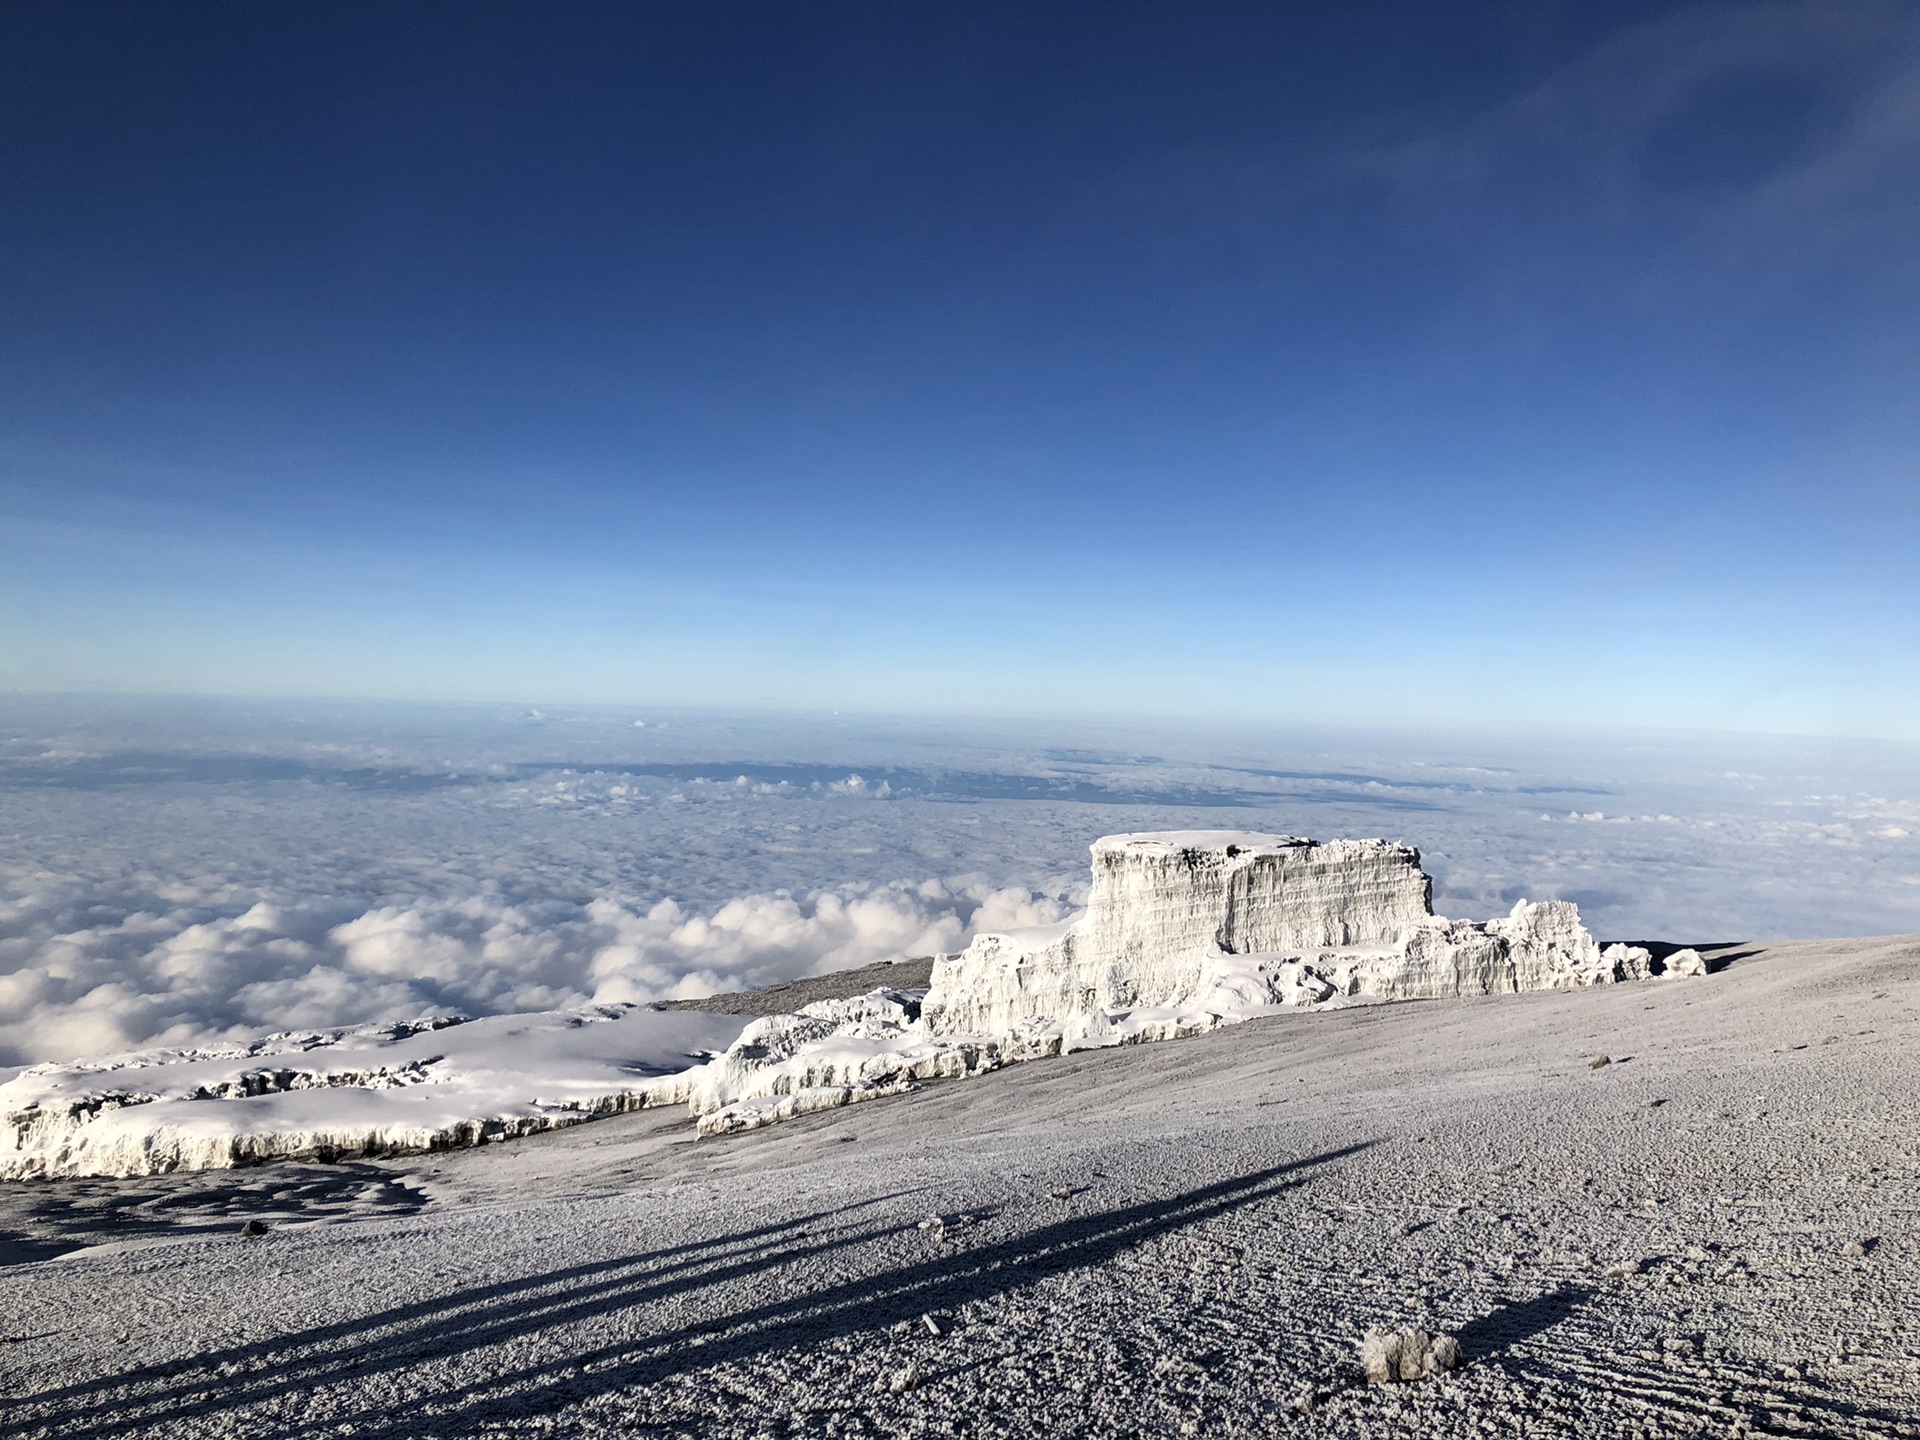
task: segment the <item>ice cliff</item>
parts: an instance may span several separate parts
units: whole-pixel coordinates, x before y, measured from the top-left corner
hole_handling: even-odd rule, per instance
[[[1041,930],[978,934],[963,953],[937,957],[930,992],[883,990],[762,1018],[634,1006],[285,1034],[243,1044],[148,1052],[27,1069],[0,1086],[0,1179],[157,1173],[286,1158],[332,1159],[478,1144],[645,1106],[687,1104],[704,1135],[725,1133],[1067,1050],[1185,1036],[1286,1008],[1567,988],[1706,971],[1698,954],[1683,950],[1659,966],[1644,948],[1596,945],[1570,902],[1517,903],[1509,915],[1477,924],[1431,914],[1431,883],[1414,848],[1379,840],[1312,840],[1262,834],[1208,831],[1108,836],[1094,844],[1090,904],[1075,921]]]
[[[1650,973],[1646,951],[1613,947],[1604,955],[1569,902],[1517,903],[1509,915],[1484,923],[1447,920],[1431,913],[1431,884],[1413,848],[1378,840],[1318,842],[1292,837],[1234,832],[1194,831],[1109,836],[1093,844],[1093,886],[1087,910],[1076,921],[1049,929],[977,936],[964,952],[939,958],[924,1009],[933,1033],[1008,1036],[1028,1045],[1100,1035],[1141,1010],[1224,1016],[1272,1005],[1312,1004],[1346,997],[1427,998],[1589,986]]]
[[[702,1134],[720,1133],[900,1089],[920,1075],[965,1073],[1076,1049],[1182,1037],[1289,1007],[1576,988],[1667,974],[1705,973],[1697,954],[1682,951],[1661,968],[1643,947],[1597,946],[1571,902],[1518,902],[1507,916],[1480,923],[1435,917],[1417,849],[1380,840],[1327,841],[1242,832],[1197,831],[1115,835],[1092,845],[1093,881],[1087,909],[1073,921],[1041,929],[977,935],[965,951],[935,959],[931,988],[912,1017],[909,996],[886,1022],[897,1039],[863,1050],[846,1030],[813,1038],[782,1016],[766,1026],[773,1048],[749,1033],[725,1061],[725,1078],[696,1092]],[[865,1033],[872,1037],[878,1013],[869,1010]]]

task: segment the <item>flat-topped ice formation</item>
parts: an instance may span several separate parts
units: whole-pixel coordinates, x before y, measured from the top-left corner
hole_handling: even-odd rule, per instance
[[[936,959],[931,991],[881,990],[762,1018],[627,1006],[278,1035],[246,1044],[148,1052],[27,1069],[0,1087],[0,1178],[152,1174],[285,1158],[335,1159],[478,1144],[649,1106],[686,1103],[706,1136],[734,1131],[1060,1051],[1184,1036],[1292,1007],[1570,988],[1706,970],[1697,953],[1682,950],[1657,968],[1647,950],[1617,945],[1601,951],[1569,902],[1518,903],[1508,916],[1478,924],[1431,915],[1431,886],[1415,849],[1379,840],[1317,842],[1285,836],[1207,831],[1111,836],[1094,843],[1091,903],[1075,921],[1041,930],[978,935],[963,953]]]
[[[703,1136],[751,1128],[799,1114],[896,1092],[920,1079],[969,1074],[1066,1050],[1181,1037],[1290,1007],[1582,987],[1662,973],[1705,973],[1697,953],[1680,951],[1660,973],[1644,948],[1596,945],[1570,902],[1520,903],[1505,917],[1479,924],[1433,916],[1430,883],[1413,848],[1378,840],[1324,842],[1243,832],[1173,832],[1106,837],[1092,846],[1094,876],[1088,909],[1072,921],[1042,929],[978,935],[962,954],[937,957],[929,993],[886,991],[757,1021],[695,1080],[691,1100]]]
[[[978,936],[964,953],[937,961],[927,1010],[931,1027],[942,1033],[1010,1034],[1033,1023],[1059,1023],[1079,1014],[1201,1002],[1211,955],[1287,954],[1395,945],[1430,913],[1431,884],[1412,848],[1377,840],[1316,842],[1289,837],[1224,830],[1107,836],[1092,845],[1093,879],[1088,908],[1076,921],[1049,929]]]
[[[934,1034],[991,1034],[1024,1048],[1105,1036],[1143,1010],[1219,1019],[1267,1006],[1311,1004],[1351,997],[1428,998],[1590,986],[1652,974],[1651,955],[1637,947],[1613,946],[1603,954],[1569,901],[1519,902],[1508,916],[1484,923],[1446,920],[1431,913],[1431,883],[1414,848],[1379,840],[1321,841],[1222,830],[1115,835],[1094,842],[1090,906],[1077,920],[1049,929],[978,935],[964,952],[936,961],[925,1021]]]

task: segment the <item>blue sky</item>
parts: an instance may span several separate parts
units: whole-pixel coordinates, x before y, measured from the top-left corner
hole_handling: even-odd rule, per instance
[[[1920,738],[1915,379],[1920,379],[1920,16],[1909,5],[692,5],[10,7],[0,34],[0,687],[1031,713],[1666,725]]]

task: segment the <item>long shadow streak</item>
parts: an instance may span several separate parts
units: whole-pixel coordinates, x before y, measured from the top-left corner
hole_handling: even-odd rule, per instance
[[[204,1353],[187,1362],[147,1366],[22,1398],[22,1405],[62,1409],[89,1397],[149,1382],[158,1390],[144,1405],[181,1414],[180,1389],[213,1388],[229,1399],[243,1390],[245,1404],[309,1384],[305,1374],[316,1367],[365,1374],[406,1367],[425,1354],[445,1351],[444,1342],[429,1351],[403,1350],[386,1365],[363,1366],[366,1355],[390,1355],[406,1341],[387,1332],[410,1325],[437,1341],[480,1335],[498,1323],[462,1326],[456,1319],[469,1311],[482,1318],[498,1311],[533,1316],[550,1313],[562,1322],[601,1292],[640,1293],[656,1299],[709,1283],[716,1276],[752,1272],[769,1260],[824,1253],[871,1237],[871,1231],[830,1242],[795,1246],[792,1237],[807,1226],[882,1202],[890,1195],[832,1211],[821,1211],[736,1234],[593,1263],[478,1288],[292,1334]],[[357,1342],[301,1363],[277,1364],[271,1375],[250,1386],[246,1376],[224,1378],[205,1373],[223,1365],[280,1359],[291,1349],[349,1337]],[[86,1420],[85,1412],[68,1420],[63,1435],[106,1434],[139,1426],[137,1417],[124,1398],[116,1399],[111,1418],[122,1423],[94,1431],[75,1428]],[[184,1372],[202,1372],[197,1386],[190,1377],[179,1386],[167,1386]],[[543,1295],[557,1287],[567,1287],[561,1296]],[[639,1284],[678,1277],[680,1282]],[[715,1261],[732,1262],[714,1270]]]
[[[31,1398],[34,1412],[59,1411],[63,1438],[93,1440],[142,1431],[158,1419],[187,1420],[237,1410],[289,1394],[410,1369],[426,1358],[472,1351],[646,1304],[892,1234],[904,1227],[878,1227],[824,1243],[791,1245],[801,1220],[648,1255],[555,1271],[198,1357],[186,1376],[175,1366],[108,1377]],[[652,1380],[664,1374],[880,1326],[1030,1284],[1043,1272],[1098,1264],[1133,1246],[1292,1186],[1298,1172],[1366,1149],[1357,1145],[1102,1215],[1068,1218],[1024,1236],[769,1303],[705,1327],[569,1353],[564,1358],[435,1395],[436,1423],[457,1422],[457,1411],[487,1409],[494,1391],[510,1385],[516,1412]],[[381,1404],[358,1416],[334,1412],[316,1426],[328,1429],[355,1418],[381,1429],[408,1426]],[[207,1372],[224,1363],[277,1360],[271,1373],[222,1377]],[[288,1362],[289,1352],[349,1336],[353,1344]],[[108,1393],[144,1381],[149,1389],[136,1399]],[[663,1268],[654,1263],[661,1255],[687,1256]]]
[[[690,1330],[574,1351],[546,1363],[435,1395],[436,1422],[457,1429],[476,1422],[498,1400],[517,1413],[542,1413],[607,1392],[655,1383],[683,1370],[710,1366],[863,1332],[1031,1285],[1048,1273],[1099,1265],[1138,1245],[1303,1184],[1300,1172],[1350,1156],[1370,1147],[1364,1142],[1106,1214],[1065,1219],[1029,1234],[769,1303]],[[372,1406],[353,1414],[330,1414],[315,1433],[351,1420],[374,1426],[373,1433],[393,1432],[387,1411]]]

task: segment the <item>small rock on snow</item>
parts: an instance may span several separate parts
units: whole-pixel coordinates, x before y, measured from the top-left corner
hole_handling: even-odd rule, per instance
[[[1455,1369],[1461,1362],[1461,1351],[1457,1339],[1447,1335],[1431,1336],[1421,1329],[1386,1330],[1372,1329],[1364,1336],[1361,1347],[1361,1360],[1369,1385],[1414,1381]]]

